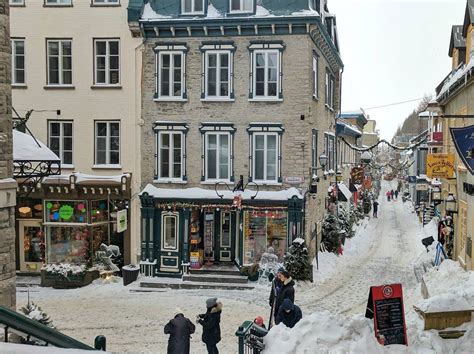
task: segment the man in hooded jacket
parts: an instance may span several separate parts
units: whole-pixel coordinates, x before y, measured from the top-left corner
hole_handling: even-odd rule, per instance
[[[195,331],[195,325],[178,310],[178,313],[173,319],[168,322],[164,328],[164,333],[170,335],[168,344],[167,354],[190,354],[190,340],[191,336]]]
[[[288,299],[285,299],[279,309],[276,319],[276,324],[282,323],[286,325],[287,327],[292,328],[302,319],[302,311],[298,306],[294,305],[292,301]]]
[[[197,322],[201,324],[203,327],[202,341],[206,344],[207,348],[209,354],[218,354],[219,352],[217,346],[221,339],[221,334],[220,323],[222,308],[222,303],[217,301],[217,298],[210,298],[206,300],[207,313],[198,315]]]
[[[274,314],[275,320],[278,313],[280,307],[285,299],[289,299],[293,303],[295,299],[295,293],[294,286],[295,284],[290,275],[287,271],[281,268],[278,272],[278,276],[281,283],[280,289],[274,298]]]

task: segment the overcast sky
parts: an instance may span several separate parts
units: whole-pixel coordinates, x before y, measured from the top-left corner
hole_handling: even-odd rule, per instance
[[[329,11],[336,14],[341,54],[345,66],[342,85],[342,111],[374,107],[423,97],[426,94],[434,93],[434,89],[451,70],[451,59],[448,54],[450,35],[452,25],[463,23],[466,0],[328,0]],[[388,139],[392,138],[397,128],[418,104],[418,101],[401,105],[365,111],[372,119],[376,119],[382,137]]]

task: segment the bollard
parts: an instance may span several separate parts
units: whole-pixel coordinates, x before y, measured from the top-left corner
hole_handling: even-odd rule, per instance
[[[94,348],[98,350],[105,351],[106,351],[106,337],[102,335],[98,335],[100,336],[96,336],[94,343]]]

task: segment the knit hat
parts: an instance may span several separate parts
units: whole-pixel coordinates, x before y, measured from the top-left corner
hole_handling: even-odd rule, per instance
[[[290,276],[289,272],[283,268],[280,268],[278,271],[278,273],[282,274],[285,278],[289,278]]]
[[[282,267],[280,267],[277,272],[280,273],[286,272],[284,271],[286,270]]]
[[[179,307],[176,307],[175,310],[176,315],[180,314],[184,314],[183,310]]]
[[[217,298],[210,298],[206,300],[206,304],[207,308],[211,308],[215,306],[217,303]]]
[[[283,302],[281,306],[281,308],[285,311],[292,311],[294,309],[294,305],[290,299],[286,298]]]

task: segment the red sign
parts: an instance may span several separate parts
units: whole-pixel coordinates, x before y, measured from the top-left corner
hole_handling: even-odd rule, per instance
[[[442,142],[443,140],[443,132],[433,132],[432,135],[432,141],[437,142]]]
[[[379,343],[383,345],[399,344],[408,345],[407,339],[403,298],[402,284],[390,284],[392,285],[375,286],[370,288],[370,290],[365,317],[374,319],[374,325],[375,335]]]

